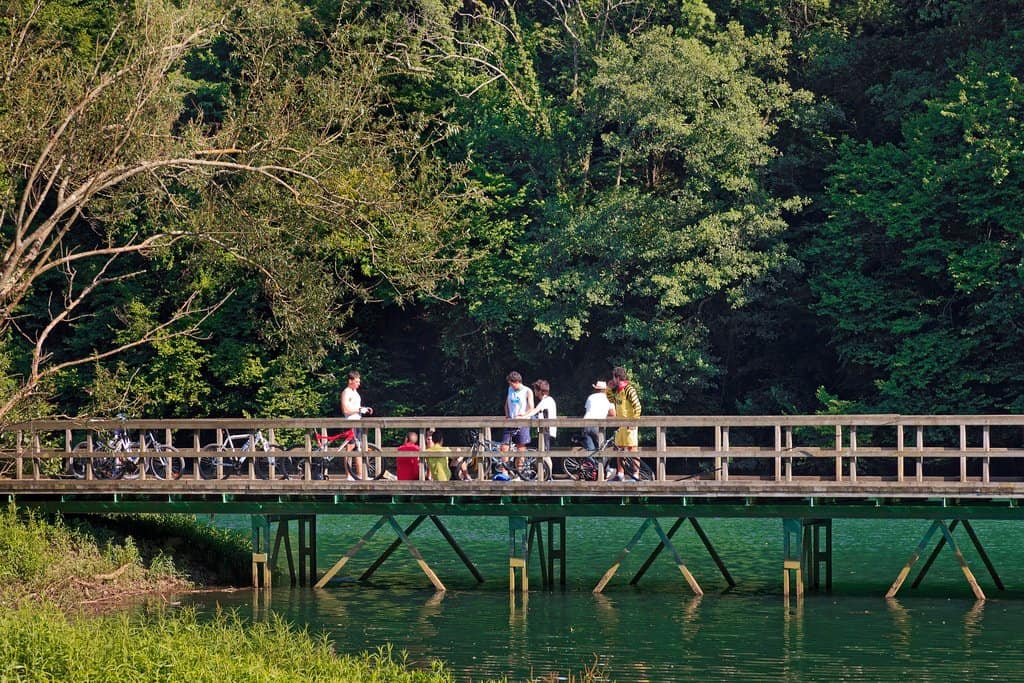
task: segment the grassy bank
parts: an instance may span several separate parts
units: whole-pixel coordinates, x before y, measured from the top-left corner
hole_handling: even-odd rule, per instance
[[[239,569],[246,568],[247,550],[244,538],[201,524],[188,517],[142,516],[47,518],[19,511],[10,506],[0,511],[0,607],[13,607],[31,602],[53,604],[63,609],[121,601],[132,596],[160,592],[187,590],[197,585],[231,585],[239,580]]]
[[[96,608],[122,605],[126,600],[160,592],[187,590],[197,585],[230,583],[249,562],[247,541],[240,535],[211,527],[182,516],[141,516],[44,518],[9,507],[0,511],[0,681],[345,681],[451,681],[451,677],[439,663],[430,671],[411,670],[388,651],[352,656],[336,654],[330,642],[277,619],[251,624],[230,613],[199,621],[193,611],[164,609],[159,601],[128,613]]]
[[[454,680],[438,663],[431,672],[408,669],[386,649],[376,654],[355,656],[337,655],[327,640],[291,626],[277,618],[265,623],[245,623],[232,614],[219,614],[215,619],[199,621],[191,611],[169,613],[163,610],[130,616],[122,613],[94,616],[70,615],[51,605],[34,605],[0,613],[0,680],[85,682],[110,681],[126,682],[185,681],[194,682],[259,681],[444,682]]]

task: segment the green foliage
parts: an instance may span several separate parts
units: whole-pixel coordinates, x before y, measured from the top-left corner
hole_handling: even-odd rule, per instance
[[[648,412],[799,412],[849,401],[848,409],[944,412],[1021,410],[1019,234],[1022,0],[681,1],[645,3],[521,3],[436,1],[392,4],[238,0],[200,7],[153,0],[129,4],[44,1],[19,54],[14,39],[0,43],[0,64],[18,64],[0,84],[0,159],[0,247],[13,245],[19,196],[55,122],[100,75],[122,65],[133,75],[82,111],[43,168],[70,188],[99,168],[183,156],[295,173],[174,166],[136,175],[89,200],[53,253],[76,253],[160,234],[176,237],[107,264],[99,257],[40,272],[2,323],[0,406],[10,405],[9,419],[54,412],[145,416],[334,415],[341,378],[350,367],[364,371],[366,400],[384,413],[499,413],[503,377],[510,368],[551,381],[567,415],[611,365],[627,364],[641,383]],[[43,376],[30,394],[35,339],[57,320],[40,353],[46,368],[137,340],[184,306],[193,310],[147,344]],[[188,26],[202,29],[202,38],[168,65],[133,61],[156,38],[177,38]],[[63,324],[61,306],[102,273],[104,280]],[[5,35],[15,35],[31,4],[17,1],[0,20]],[[0,274],[0,304],[21,291]],[[53,202],[38,183],[40,225]],[[109,133],[127,122],[123,146],[112,148]]]
[[[1019,51],[1007,50],[998,57],[990,53],[979,54],[947,86],[942,96],[926,102],[926,111],[906,121],[903,144],[878,146],[848,143],[835,166],[830,198],[834,208],[831,220],[823,227],[813,253],[820,258],[820,270],[812,281],[820,297],[817,309],[833,321],[839,354],[875,379],[876,392],[868,402],[883,409],[908,412],[967,412],[1011,409],[1019,400],[1024,359],[1019,352],[1015,321],[1022,315],[1020,262],[1024,224],[1010,206],[1024,187],[1021,173],[1024,144],[1014,113],[1024,108],[1024,93],[1015,74],[1022,62]]]

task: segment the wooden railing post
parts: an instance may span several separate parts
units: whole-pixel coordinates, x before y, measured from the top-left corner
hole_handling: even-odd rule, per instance
[[[774,427],[774,447],[776,454],[774,458],[774,480],[777,482],[782,480],[782,469],[781,464],[782,460],[781,456],[782,446],[782,426],[777,424]]]
[[[842,447],[842,425],[835,425],[835,449],[836,453],[835,458],[835,479],[837,482],[842,481],[842,457],[841,453]]]
[[[959,442],[961,455],[959,459],[960,469],[960,481],[964,483],[967,479],[967,459],[965,454],[967,449],[967,428],[965,424],[961,424],[960,426]]]
[[[919,453],[923,452],[924,448],[924,426],[916,426],[916,448]],[[919,455],[916,460],[915,466],[916,468],[916,481],[919,483],[923,482],[923,455]]]
[[[904,466],[904,428],[903,424],[897,424],[897,482],[902,483],[904,482],[905,473]]]
[[[656,458],[655,480],[659,481],[665,481],[667,477],[667,465],[665,453],[667,449],[667,440],[665,428],[660,426],[656,428],[656,449],[659,454]]]
[[[857,481],[857,427],[854,425],[850,427],[849,437],[850,451],[851,452],[849,461],[850,477],[850,482],[855,484]]]
[[[990,450],[990,426],[986,424],[983,427],[983,449],[985,453],[982,462],[982,479],[983,483],[990,483],[990,458],[989,454]]]
[[[728,481],[729,477],[729,460],[728,451],[730,450],[729,431],[729,426],[722,426],[722,448],[726,455],[722,460],[722,468],[721,472],[722,476],[722,481]]]

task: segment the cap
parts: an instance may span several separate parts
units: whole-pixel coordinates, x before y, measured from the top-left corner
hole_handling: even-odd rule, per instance
[[[598,381],[592,385],[594,389],[601,390],[606,390],[607,386],[606,382],[602,380],[603,381]]]

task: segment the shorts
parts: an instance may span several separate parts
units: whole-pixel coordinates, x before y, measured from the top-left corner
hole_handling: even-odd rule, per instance
[[[638,428],[619,428],[615,434],[615,445],[618,447],[638,447]]]
[[[514,428],[508,428],[504,429],[502,440],[502,444],[528,445],[531,440],[529,427],[518,427]]]

